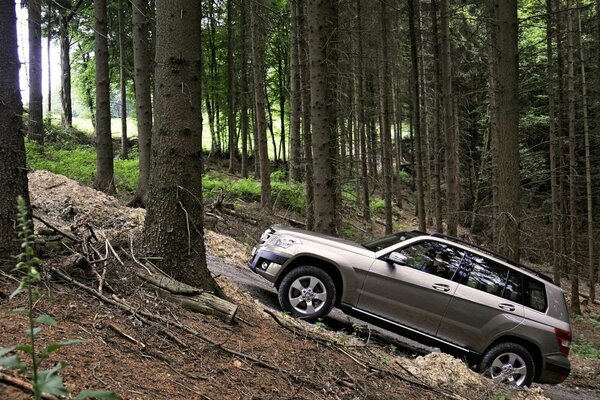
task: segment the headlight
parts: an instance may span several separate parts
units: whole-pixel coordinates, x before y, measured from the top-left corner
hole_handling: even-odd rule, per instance
[[[280,247],[286,249],[293,245],[298,244],[302,244],[301,240],[297,238],[287,235],[276,235],[278,236],[274,236],[269,240],[268,244],[275,247]]]

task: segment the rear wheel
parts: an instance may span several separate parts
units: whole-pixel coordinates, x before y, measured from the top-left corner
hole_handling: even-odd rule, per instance
[[[480,364],[480,371],[497,383],[503,383],[514,386],[521,387],[530,387],[535,373],[535,367],[533,359],[529,352],[522,346],[515,343],[506,342],[500,343],[492,347],[484,356]]]
[[[336,296],[336,290],[335,285],[332,279],[326,272],[319,268],[307,265],[298,267],[291,270],[282,280],[278,289],[278,294],[279,302],[284,311],[286,311],[297,317],[308,320],[315,320],[328,314],[333,307]]]

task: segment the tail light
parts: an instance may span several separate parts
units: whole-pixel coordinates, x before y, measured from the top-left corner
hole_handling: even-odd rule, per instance
[[[558,328],[554,328],[555,334],[558,341],[559,347],[561,352],[567,356],[568,356],[572,339],[572,333]]]

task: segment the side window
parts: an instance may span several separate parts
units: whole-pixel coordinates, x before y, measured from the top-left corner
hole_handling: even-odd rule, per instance
[[[542,312],[546,310],[547,306],[545,287],[543,283],[528,276],[524,276],[524,300],[523,304],[528,307]]]
[[[433,241],[421,241],[401,250],[400,253],[406,257],[405,265],[419,270],[428,273],[447,279],[452,279],[460,264],[466,251]]]
[[[461,272],[462,276],[460,282],[470,287],[498,296],[502,296],[507,282],[509,269],[502,265],[472,253],[468,253],[464,265]]]
[[[509,272],[509,276],[502,297],[508,300],[518,303],[522,303],[522,296],[523,292],[522,283],[522,275],[519,273],[512,270]]]

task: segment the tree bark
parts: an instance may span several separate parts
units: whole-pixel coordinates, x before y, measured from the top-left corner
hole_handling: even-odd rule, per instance
[[[570,238],[569,242],[570,246],[571,270],[570,278],[571,282],[571,312],[577,315],[581,314],[579,295],[579,268],[577,260],[577,218],[576,195],[576,143],[577,145],[575,120],[576,116],[575,106],[574,67],[574,43],[573,20],[573,0],[567,0],[567,36],[568,46],[567,50],[568,64],[567,89],[568,99],[568,121],[569,143],[569,200]]]
[[[434,222],[436,232],[443,233],[442,205],[441,176],[442,170],[441,166],[442,138],[442,117],[443,113],[441,108],[443,104],[442,99],[442,82],[441,73],[442,69],[441,60],[441,50],[438,23],[438,13],[437,0],[432,0],[431,5],[432,32],[433,36],[434,75],[435,95],[435,110],[433,146],[433,188],[432,189]]]
[[[307,36],[306,7],[306,0],[297,0],[298,24],[298,53],[299,59],[300,81],[302,116],[302,131],[304,155],[305,173],[306,201],[306,227],[310,230],[314,229],[314,187],[313,183],[314,177],[312,145],[311,114],[311,94],[308,41]]]
[[[391,138],[391,122],[392,118],[390,85],[386,81],[390,78],[389,61],[389,46],[388,39],[389,35],[388,24],[388,14],[390,13],[387,9],[385,3],[381,3],[380,18],[381,27],[380,32],[381,61],[382,65],[380,66],[379,79],[382,112],[381,113],[381,127],[383,154],[384,200],[385,206],[385,234],[391,234],[393,230],[392,211],[392,173],[391,150],[392,145]]]
[[[449,235],[457,236],[460,191],[458,155],[459,138],[454,135],[456,131],[453,125],[452,109],[453,99],[452,72],[451,51],[449,21],[449,9],[448,0],[440,0],[440,22],[441,70],[442,92],[442,116],[441,121],[445,137],[446,153],[447,218],[447,231]]]
[[[49,121],[51,117],[52,107],[52,85],[51,62],[51,58],[47,56],[47,67],[48,89],[47,103],[48,105],[47,109],[48,115],[47,113]],[[47,49],[47,54],[50,54],[52,35],[52,20],[53,10],[52,12],[53,4],[53,0],[48,0],[48,7],[47,18],[48,16],[47,25],[47,41],[46,45]]]
[[[270,174],[270,167],[267,140],[266,118],[265,116],[266,100],[265,85],[264,81],[265,75],[265,67],[264,63],[266,34],[265,33],[265,26],[266,20],[261,17],[264,5],[263,0],[257,0],[257,2],[253,2],[251,8],[251,30],[252,50],[255,104],[256,122],[256,132],[258,139],[258,154],[260,161],[261,195],[261,207],[264,211],[272,209]]]
[[[62,126],[68,128],[72,127],[72,119],[71,80],[70,49],[70,41],[69,28],[71,0],[64,0],[64,6],[60,8],[59,33],[60,41],[61,63],[61,120]]]
[[[497,130],[503,134],[501,140],[496,134],[492,139],[496,138],[495,153],[497,168],[495,172],[497,177],[498,187],[498,223],[497,242],[499,252],[514,259],[519,260],[519,224],[520,214],[519,191],[520,182],[519,157],[519,109],[518,86],[518,35],[517,0],[493,0],[496,18],[492,26],[495,31],[495,42],[490,46],[495,49],[498,62],[496,95],[497,103]]]
[[[419,77],[419,69],[417,53],[417,42],[416,21],[419,17],[416,2],[417,0],[409,0],[409,23],[412,72],[413,108],[414,112],[413,121],[414,126],[415,148],[414,150],[416,175],[415,183],[416,189],[417,214],[419,230],[426,231],[426,221],[424,200],[423,165],[422,136],[421,121]]]
[[[118,15],[119,41],[119,52],[120,98],[121,105],[120,106],[121,128],[121,144],[120,153],[121,159],[128,159],[128,146],[127,123],[127,99],[126,84],[127,80],[125,64],[125,39],[124,12],[125,12],[123,0],[118,1],[119,6]]]
[[[587,102],[588,92],[586,78],[586,64],[582,40],[582,32],[581,13],[579,9],[577,12],[579,43],[580,73],[582,108],[584,141],[585,161],[586,191],[587,221],[587,234],[589,285],[589,291],[590,301],[595,300],[595,291],[594,260],[594,236],[592,180],[591,175],[592,173],[590,151],[590,142],[589,123],[588,106]],[[577,6],[581,6],[580,1]]]
[[[361,170],[360,176],[361,186],[362,209],[363,217],[367,222],[371,221],[370,204],[369,179],[368,170],[367,143],[365,107],[366,108],[365,96],[366,92],[365,81],[364,48],[363,17],[361,9],[361,0],[356,0],[357,15],[358,47],[358,95],[359,99],[358,122]]]
[[[0,96],[0,185],[1,189],[0,194],[0,269],[10,272],[14,267],[14,256],[19,253],[20,246],[16,239],[16,198],[21,195],[29,203],[28,186],[22,118],[22,107],[19,83],[19,74],[20,62],[18,56],[18,50],[15,4],[14,0],[0,0],[0,55]]]
[[[314,174],[314,205],[315,219],[314,230],[326,234],[337,234],[337,228],[335,210],[335,197],[336,173],[334,165],[336,161],[336,121],[334,101],[335,97],[335,83],[334,74],[335,68],[332,64],[335,49],[330,40],[337,26],[337,0],[307,0],[307,15],[310,68],[311,103],[312,143]]]
[[[240,3],[241,10],[240,15],[240,23],[241,27],[240,32],[241,59],[240,88],[240,124],[242,143],[241,166],[241,174],[243,178],[248,178],[248,146],[249,124],[248,111],[249,103],[248,99],[249,95],[248,78],[248,42],[246,33],[249,28],[247,15],[249,10],[247,2]]]
[[[109,194],[115,194],[113,157],[114,159],[111,129],[110,97],[109,78],[108,36],[107,19],[107,0],[95,0],[94,5],[95,27],[96,90],[96,174],[94,183],[94,187],[99,190]]]
[[[132,30],[134,63],[134,74],[138,136],[139,170],[138,182],[134,198],[129,204],[145,207],[148,201],[150,163],[152,128],[153,123],[151,94],[149,44],[148,40],[149,26],[149,9],[147,0],[132,0],[132,18],[133,26]]]
[[[228,113],[227,117],[228,125],[229,147],[229,173],[234,173],[235,169],[237,150],[236,127],[235,98],[234,83],[234,72],[235,68],[233,54],[233,17],[233,0],[227,0],[227,83],[227,99]]]
[[[291,11],[291,33],[290,38],[291,42],[290,51],[290,115],[290,141],[289,164],[289,177],[291,182],[299,182],[302,178],[302,166],[301,162],[302,154],[302,146],[300,132],[300,119],[302,110],[300,81],[299,60],[299,25],[298,0],[292,0],[289,2]]]
[[[41,45],[41,0],[29,0],[28,5],[29,60],[29,79],[30,83],[29,98],[29,116],[28,137],[39,144],[43,144],[44,140],[43,108],[42,89],[42,68]]]
[[[150,177],[150,190],[144,232],[144,246],[147,253],[160,257],[159,268],[168,275],[181,282],[211,291],[221,293],[206,266],[203,225],[202,178],[201,61],[201,2],[190,2],[183,0],[159,1],[156,8],[156,65],[155,132],[152,142],[152,161]]]

